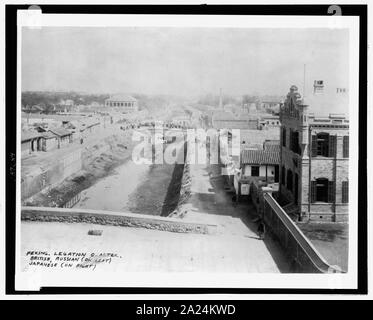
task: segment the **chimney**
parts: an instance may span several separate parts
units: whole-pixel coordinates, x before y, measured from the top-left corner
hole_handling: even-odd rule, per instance
[[[315,80],[314,83],[314,94],[322,94],[324,91],[324,81],[322,80]]]

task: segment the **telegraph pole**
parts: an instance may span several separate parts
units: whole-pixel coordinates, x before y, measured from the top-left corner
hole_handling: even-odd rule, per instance
[[[303,81],[303,98],[305,98],[306,94],[306,88],[305,90],[306,82],[306,64],[304,64],[304,68]]]

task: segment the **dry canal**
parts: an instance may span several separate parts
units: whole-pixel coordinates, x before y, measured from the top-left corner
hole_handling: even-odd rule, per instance
[[[130,212],[146,214],[167,216],[175,209],[177,205],[183,171],[183,164],[137,164],[130,158],[126,163],[118,167],[109,175],[99,180],[93,185],[87,189],[83,190],[80,195],[80,200],[74,206],[74,208],[80,208],[102,210]],[[182,156],[181,147],[178,151],[180,156]]]

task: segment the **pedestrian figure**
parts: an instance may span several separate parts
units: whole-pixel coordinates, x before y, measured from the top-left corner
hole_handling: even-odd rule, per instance
[[[260,220],[257,231],[258,233],[259,238],[260,240],[264,240],[265,236],[265,225],[263,221],[261,220]]]

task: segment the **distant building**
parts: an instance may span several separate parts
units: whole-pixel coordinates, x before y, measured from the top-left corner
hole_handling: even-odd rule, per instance
[[[241,154],[240,164],[242,171],[242,177],[249,177],[257,179],[266,180],[264,181],[272,180],[275,182],[279,182],[279,173],[280,153],[275,151],[259,150],[243,150]]]
[[[43,151],[46,152],[51,151],[57,148],[58,148],[58,138],[56,135],[49,131],[41,133],[40,143],[39,147],[39,151]]]
[[[264,129],[276,127],[280,127],[281,125],[280,121],[279,116],[273,115],[263,115],[265,116],[261,116],[259,120],[258,118],[258,129],[262,130]]]
[[[72,132],[63,128],[52,128],[54,129],[49,129],[48,132],[50,132],[57,136],[57,147],[60,148],[61,148],[68,145],[68,144],[73,142],[73,139]]]
[[[279,175],[280,151],[254,150],[247,149],[241,151],[240,162],[240,172],[236,173],[234,177],[234,185],[238,197],[242,196],[249,195],[251,183],[255,181],[262,181],[268,183],[277,183],[279,180]]]
[[[46,106],[40,105],[34,105],[30,106],[28,105],[23,108],[22,109],[23,112],[30,113],[40,113],[44,111],[44,107]]]
[[[281,98],[277,97],[264,97],[260,102],[260,106],[262,110],[266,110],[267,112],[274,113],[278,113],[280,108],[281,102],[282,102]]]
[[[232,113],[228,112],[220,111],[215,111],[212,117],[212,124],[213,128],[218,129],[257,129],[257,117],[246,114],[240,114],[239,116],[235,117]]]
[[[65,99],[67,100],[61,100],[59,104],[62,106],[74,106],[74,101],[70,99]]]
[[[129,113],[138,111],[138,101],[134,97],[127,95],[118,94],[118,95],[111,96],[110,98],[105,100],[105,106],[108,107],[116,107],[121,108],[123,112]]]
[[[268,130],[259,130],[255,129],[249,130],[240,130],[241,149],[242,148],[250,148],[263,149],[263,143],[267,140],[278,140],[280,135],[280,129],[279,127],[275,127],[273,128],[268,128]]]
[[[22,131],[21,136],[21,156],[25,156],[39,150],[40,148],[40,142],[41,134],[35,131]]]
[[[348,200],[349,179],[348,175],[349,143],[349,121],[344,115],[332,114],[326,117],[319,117],[309,112],[309,108],[332,110],[339,109],[347,106],[338,104],[343,100],[327,98],[323,97],[323,81],[318,80],[314,85],[314,93],[306,99],[302,99],[296,86],[291,87],[280,113],[281,129],[281,137],[280,188],[281,202],[287,202],[284,208],[290,215],[294,215],[301,219],[306,219],[328,221],[340,221],[348,219]]]

